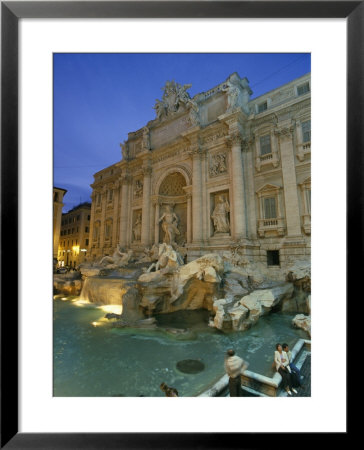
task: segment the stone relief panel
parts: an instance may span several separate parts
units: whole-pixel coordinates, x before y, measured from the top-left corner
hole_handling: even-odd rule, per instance
[[[209,176],[211,177],[215,177],[224,174],[226,174],[228,170],[227,167],[227,152],[221,152],[210,155],[209,162]]]
[[[141,179],[137,179],[134,184],[133,195],[134,199],[137,199],[142,198],[143,194],[143,183]]]
[[[229,195],[228,191],[220,191],[215,193],[211,194],[210,202],[211,208],[210,216],[211,220],[211,236],[219,236],[221,237],[230,235],[230,208]]]

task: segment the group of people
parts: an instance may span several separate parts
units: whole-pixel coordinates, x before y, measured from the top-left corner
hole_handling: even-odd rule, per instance
[[[289,349],[289,347],[286,343],[282,344],[277,343],[276,346],[276,350],[274,356],[274,363],[277,371],[282,377],[282,388],[286,391],[288,395],[292,395],[292,392],[297,393],[296,387],[302,387],[302,378],[299,370],[293,363],[292,353]]]
[[[276,370],[282,377],[282,387],[290,397],[292,394],[292,390],[295,394],[299,393],[294,389],[302,386],[302,378],[299,370],[294,364],[292,354],[287,343],[281,344],[277,343],[274,355],[274,363]],[[248,367],[248,363],[240,357],[236,355],[234,349],[229,349],[226,354],[225,359],[225,370],[229,378],[229,389],[230,397],[243,397],[243,392],[241,384],[241,376]],[[169,387],[163,382],[160,387],[167,397],[178,397],[178,392],[175,388]]]
[[[286,391],[288,395],[292,396],[292,391],[296,394],[299,392],[295,389],[302,386],[302,378],[299,369],[294,364],[292,354],[287,343],[283,344],[276,344],[276,350],[274,356],[274,363],[276,370],[282,377],[282,388]],[[248,367],[248,363],[236,355],[234,349],[227,350],[225,361],[225,370],[229,377],[229,387],[230,397],[238,397],[243,396],[243,391],[241,385],[241,376]]]

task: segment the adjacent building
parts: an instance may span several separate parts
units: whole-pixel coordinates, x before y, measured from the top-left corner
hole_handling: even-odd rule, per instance
[[[58,259],[58,254],[59,240],[61,227],[62,209],[64,205],[63,202],[63,198],[67,191],[67,190],[57,187],[53,187],[53,265],[57,267]]]
[[[128,138],[122,145],[122,160],[94,174],[90,231],[90,260],[112,254],[117,244],[140,253],[146,247],[163,242],[171,243],[176,246],[191,260],[204,254],[213,252],[238,256],[245,260],[265,262],[270,267],[287,265],[298,259],[310,259],[311,204],[311,80],[308,74],[252,100],[248,80],[233,72],[223,83],[191,98],[188,92],[190,85],[182,86],[174,81],[166,83],[162,99],[155,104],[156,118],[137,131],[128,134]]]
[[[59,239],[58,256],[58,266],[69,266],[74,268],[86,260],[89,246],[90,225],[91,215],[91,203],[85,201],[66,213],[62,214],[60,235]]]

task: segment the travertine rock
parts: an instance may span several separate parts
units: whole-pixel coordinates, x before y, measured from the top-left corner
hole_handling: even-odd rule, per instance
[[[302,314],[298,314],[293,318],[292,323],[295,327],[300,328],[307,332],[311,338],[311,318],[310,316],[306,316]]]

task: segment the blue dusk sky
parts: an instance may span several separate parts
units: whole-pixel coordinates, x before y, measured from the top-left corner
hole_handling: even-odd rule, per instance
[[[211,53],[201,54],[131,54],[54,54],[53,74],[54,78],[54,186],[66,189],[63,212],[67,212],[81,202],[90,201],[91,190],[90,186],[93,182],[93,174],[121,160],[121,152],[120,143],[127,139],[128,133],[139,129],[156,117],[153,107],[156,100],[162,98],[164,85],[167,80],[174,80],[181,84],[193,84],[189,91],[191,97],[200,92],[206,91],[226,80],[231,73],[237,72],[241,78],[247,77],[253,92],[252,99],[293,80],[311,71],[310,54],[305,53],[259,54],[250,53],[218,54]]]

